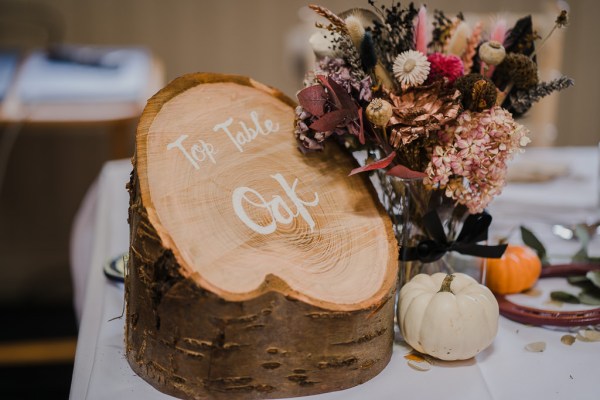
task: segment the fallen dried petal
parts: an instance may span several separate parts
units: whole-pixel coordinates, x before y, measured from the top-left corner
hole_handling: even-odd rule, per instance
[[[576,337],[572,335],[566,334],[568,335],[563,335],[561,338],[561,342],[566,345],[571,345],[576,341]]]
[[[404,355],[404,357],[405,359],[420,362],[426,361],[426,359],[421,355],[417,353],[411,352]]]
[[[529,289],[524,291],[522,294],[532,297],[537,297],[541,296],[542,292],[542,291],[536,288],[531,288]]]
[[[544,301],[544,305],[551,306],[558,308],[560,308],[563,306],[563,302],[554,300],[549,300],[545,302]]]
[[[546,342],[540,341],[542,342],[533,342],[526,345],[525,348],[527,351],[534,352],[541,352],[545,351],[546,347]]]
[[[579,340],[587,342],[593,342],[600,341],[600,332],[594,330],[588,329],[584,330],[580,330],[577,334],[576,338]]]
[[[420,361],[410,360],[410,358],[407,362],[407,363],[410,367],[418,371],[429,371],[431,368],[431,363],[426,360]]]

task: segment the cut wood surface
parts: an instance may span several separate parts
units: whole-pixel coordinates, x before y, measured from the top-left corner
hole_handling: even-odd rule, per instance
[[[279,92],[244,77],[194,73],[175,80],[150,100],[139,123],[130,194],[131,247],[127,287],[127,354],[131,365],[140,375],[161,390],[186,398],[268,398],[305,395],[351,387],[375,376],[390,358],[393,332],[393,296],[396,279],[397,249],[390,223],[363,176],[346,176],[354,166],[352,157],[333,144],[325,152],[302,155],[293,137],[294,104]]]

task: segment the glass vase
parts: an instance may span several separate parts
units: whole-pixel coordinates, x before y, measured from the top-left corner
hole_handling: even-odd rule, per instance
[[[425,220],[426,213],[436,212],[448,243],[456,240],[468,215],[467,207],[455,203],[452,199],[447,197],[442,190],[434,189],[424,184],[422,177],[407,179],[386,175],[384,170],[377,170],[374,184],[379,186],[380,199],[392,221],[395,235],[399,245],[399,289],[419,273],[432,274],[438,272],[452,273],[461,272],[471,276],[482,284],[485,278],[485,259],[453,252],[448,252],[433,260],[412,259],[409,255],[418,252],[419,246],[431,239]]]

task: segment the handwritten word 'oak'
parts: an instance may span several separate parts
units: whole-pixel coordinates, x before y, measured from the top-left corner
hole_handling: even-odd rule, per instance
[[[310,228],[311,232],[314,230],[315,222],[306,207],[315,207],[319,202],[319,198],[318,193],[314,192],[314,199],[311,201],[302,200],[295,191],[299,181],[296,177],[291,187],[282,175],[278,173],[270,176],[276,180],[284,191],[290,204],[280,195],[273,195],[271,200],[267,201],[258,191],[248,187],[238,187],[233,192],[232,198],[233,208],[236,214],[244,224],[257,233],[265,235],[275,232],[278,224],[289,225],[296,217],[302,217]],[[266,225],[260,225],[249,217],[244,208],[244,203],[252,207],[266,210],[270,216],[270,222]],[[257,201],[248,197],[248,194],[252,194]]]

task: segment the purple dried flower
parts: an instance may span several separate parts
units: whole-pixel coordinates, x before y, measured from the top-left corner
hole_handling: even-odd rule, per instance
[[[326,57],[318,62],[315,74],[316,75],[324,74],[332,78],[335,82],[341,86],[353,97],[359,101],[369,102],[372,98],[372,89],[371,91],[372,82],[371,77],[367,76],[360,81],[356,79],[352,76],[350,68],[343,59]]]

